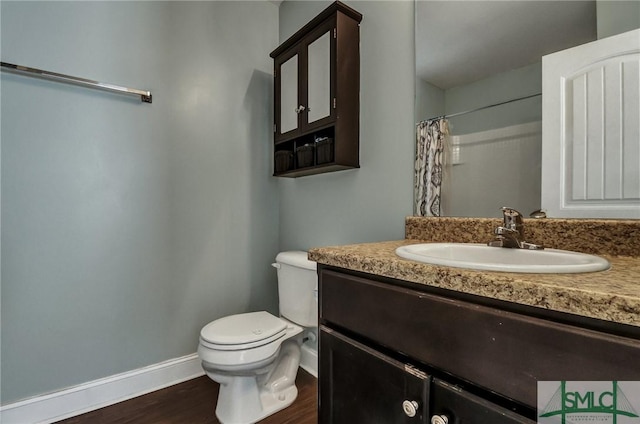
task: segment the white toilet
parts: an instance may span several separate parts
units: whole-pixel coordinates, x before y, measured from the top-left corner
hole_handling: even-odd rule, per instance
[[[277,268],[280,318],[265,311],[247,313],[223,317],[208,324],[201,329],[198,353],[204,370],[209,377],[220,384],[216,415],[222,424],[247,424],[254,423],[290,405],[298,395],[295,380],[299,365],[317,377],[317,284],[316,263],[308,260],[306,251],[292,251],[279,253],[273,266]]]

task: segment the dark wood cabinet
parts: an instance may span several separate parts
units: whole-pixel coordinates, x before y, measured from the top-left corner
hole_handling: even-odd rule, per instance
[[[322,406],[319,411],[319,423],[329,424],[354,424],[359,423],[374,424],[429,423],[425,408],[428,402],[430,377],[426,374],[403,363],[388,357],[327,327],[320,327],[320,342],[322,351],[320,357],[322,374],[319,395],[319,401]],[[411,408],[416,411],[412,418]],[[409,413],[405,412],[405,408],[409,408]]]
[[[361,401],[351,405],[357,409],[383,408],[389,422],[422,422],[426,414],[437,423],[440,416],[446,416],[448,424],[477,423],[534,423],[537,404],[537,381],[640,380],[640,330],[627,326],[498,301],[320,265],[319,269],[320,321],[322,332],[320,339],[320,424],[337,423],[336,405],[346,405],[356,392]],[[428,400],[419,400],[420,394],[399,391],[401,379],[412,380],[421,373],[428,384]],[[421,418],[409,421],[396,417],[398,400],[404,396],[408,401],[417,400]],[[385,398],[375,377],[363,377],[368,373],[379,373],[394,383],[389,383],[390,402],[379,406],[372,405],[377,398]],[[365,413],[351,410],[355,417]],[[396,370],[395,374],[379,368]],[[338,372],[335,363],[342,363]],[[399,372],[404,367],[409,373]]]
[[[432,381],[429,412],[433,420],[431,424],[528,424],[532,424],[536,422],[514,412],[513,412],[486,399],[463,390],[459,386],[434,377]],[[439,416],[440,420],[434,418]]]
[[[432,376],[414,366],[391,358],[324,325],[320,330],[321,356],[321,371],[319,424],[352,424],[356,423],[379,424],[462,424],[466,423],[507,424],[534,423],[529,419],[462,389],[456,385]]]
[[[336,1],[271,53],[274,63],[274,176],[295,177],[359,167],[359,24],[363,16],[340,2]]]

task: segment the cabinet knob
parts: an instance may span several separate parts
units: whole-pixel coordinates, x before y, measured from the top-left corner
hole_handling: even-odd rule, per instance
[[[299,114],[300,113],[304,111],[306,109],[305,106],[301,105],[299,105],[295,110],[295,112]]]
[[[413,417],[416,415],[417,411],[419,408],[419,404],[415,401],[404,400],[402,404],[403,409],[405,413],[408,417]]]
[[[431,424],[447,424],[449,420],[448,421],[448,417],[445,415],[433,415],[431,419]]]

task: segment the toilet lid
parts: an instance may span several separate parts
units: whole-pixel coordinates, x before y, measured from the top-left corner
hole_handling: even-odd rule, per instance
[[[285,321],[265,311],[256,312],[227,316],[214,321],[206,325],[201,331],[201,337],[204,341],[215,344],[224,345],[236,345],[252,343],[276,336],[276,337],[285,332],[287,325]]]
[[[311,270],[315,272],[317,268],[317,263],[308,259],[308,253],[305,251],[286,251],[278,253],[275,259],[277,263],[285,264],[300,268],[305,269]]]

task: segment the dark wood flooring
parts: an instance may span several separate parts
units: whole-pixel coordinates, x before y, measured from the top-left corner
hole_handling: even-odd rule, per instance
[[[219,424],[218,419],[214,416],[219,385],[206,376],[198,378],[110,406],[61,421],[56,424],[215,424]],[[291,406],[261,421],[260,424],[317,424],[317,380],[304,370],[300,369],[297,376],[296,382],[299,392],[297,398]]]

